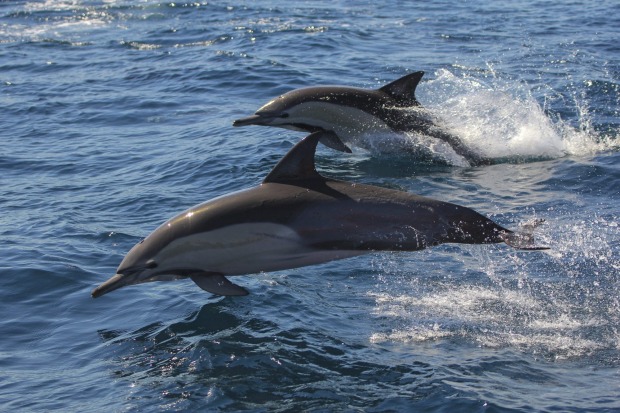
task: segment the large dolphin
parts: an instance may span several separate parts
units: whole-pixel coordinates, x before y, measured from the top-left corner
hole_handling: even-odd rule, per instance
[[[323,135],[321,142],[330,148],[350,153],[350,145],[366,147],[362,136],[396,133],[415,132],[446,142],[454,152],[464,158],[472,165],[489,164],[490,160],[470,149],[457,137],[445,131],[435,124],[429,112],[421,106],[415,96],[415,90],[425,72],[417,71],[398,79],[378,89],[368,89],[340,86],[325,86],[309,87],[292,90],[272,100],[257,110],[254,115],[234,121],[233,126],[258,125],[279,127],[310,132],[324,131],[329,133]]]
[[[172,280],[189,277],[202,289],[217,295],[245,295],[248,291],[225,278],[230,276],[289,269],[380,251],[414,251],[444,243],[488,244],[504,242],[519,249],[542,249],[533,245],[531,233],[515,233],[497,224],[469,208],[391,189],[330,179],[319,174],[315,168],[315,149],[324,132],[317,132],[308,136],[291,149],[258,186],[216,198],[194,207],[167,221],[130,250],[117,269],[117,274],[92,291],[92,296],[97,297],[124,286],[146,282]]]

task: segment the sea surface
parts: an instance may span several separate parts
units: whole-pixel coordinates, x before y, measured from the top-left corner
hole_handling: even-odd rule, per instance
[[[50,0],[0,1],[0,410],[10,412],[252,411],[257,412],[619,412],[620,403],[620,4],[616,0],[568,2],[525,1],[257,1]],[[130,286],[93,300],[90,290],[111,276],[128,250],[164,221],[191,206],[220,195],[256,185],[304,133],[261,127],[232,128],[232,120],[249,115],[275,96],[295,88],[327,83],[376,88],[418,69],[426,72],[417,92],[418,100],[470,147],[496,160],[495,165],[476,167],[448,156],[422,136],[407,137],[429,147],[430,157],[405,155],[380,136],[372,149],[345,154],[319,147],[316,166],[327,176],[411,192],[471,207],[510,229],[534,219],[545,219],[535,236],[550,251],[521,252],[504,245],[444,245],[419,252],[379,253],[291,270],[233,278],[252,293],[246,297],[216,297],[186,280]]]

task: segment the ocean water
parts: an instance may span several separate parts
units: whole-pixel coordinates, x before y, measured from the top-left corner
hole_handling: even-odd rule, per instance
[[[299,411],[620,412],[620,28],[620,3],[607,0],[579,2],[505,1],[382,1],[236,2],[121,0],[0,1],[0,333],[0,411],[218,411],[295,412]],[[375,88],[417,69],[427,72],[417,91],[418,100],[470,146],[497,160],[494,166],[472,167],[447,155],[440,145],[412,135],[433,155],[423,159],[395,154],[386,138],[378,137],[372,150],[343,154],[319,148],[317,166],[328,176],[408,191],[471,207],[512,229],[534,218],[547,221],[537,232],[539,241],[552,248],[544,252],[521,252],[502,245],[445,245],[419,252],[379,253],[293,270],[236,277],[251,293],[248,297],[214,297],[186,281],[131,286],[92,300],[90,290],[113,274],[127,250],[167,218],[207,199],[257,184],[303,134],[260,127],[231,128],[232,120],[251,114],[269,99],[294,88],[325,83]]]

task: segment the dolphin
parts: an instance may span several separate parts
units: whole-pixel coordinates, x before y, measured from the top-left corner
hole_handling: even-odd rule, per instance
[[[164,281],[189,278],[204,290],[217,295],[247,295],[246,289],[229,281],[226,277],[301,267],[370,253],[374,251],[414,251],[445,243],[485,244],[503,242],[519,249],[545,249],[534,245],[531,231],[524,233],[512,232],[469,208],[400,191],[332,179],[320,175],[315,169],[315,153],[318,142],[323,138],[325,132],[315,132],[302,140],[288,152],[258,186],[221,196],[191,208],[167,221],[131,249],[119,266],[115,275],[92,291],[95,298],[125,286],[154,281]]]
[[[435,124],[428,110],[424,109],[415,96],[415,90],[425,72],[418,71],[400,78],[376,90],[342,86],[321,86],[301,88],[290,91],[270,101],[256,111],[254,115],[233,121],[233,126],[259,125],[280,127],[299,131],[312,132],[322,131],[329,132],[322,136],[321,142],[330,148],[345,152],[351,152],[350,146],[354,145],[369,148],[359,137],[370,134],[416,132],[442,141],[448,144],[456,154],[460,155],[471,165],[490,164],[491,160],[467,147],[459,138],[445,131]]]

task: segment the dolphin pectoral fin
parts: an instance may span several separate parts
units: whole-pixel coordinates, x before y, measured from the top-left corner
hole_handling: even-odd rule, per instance
[[[527,222],[521,225],[519,231],[513,232],[507,232],[502,235],[503,241],[508,245],[514,248],[522,250],[547,250],[551,248],[544,246],[536,246],[533,231],[545,221],[542,219],[536,219]]]
[[[339,151],[348,153],[352,153],[351,149],[341,140],[335,132],[331,131],[325,131],[321,132],[321,136],[319,140],[321,143],[330,148]]]
[[[244,288],[229,281],[226,277],[221,274],[217,273],[200,272],[191,274],[189,277],[202,289],[213,294],[225,296],[244,296],[250,293]]]

